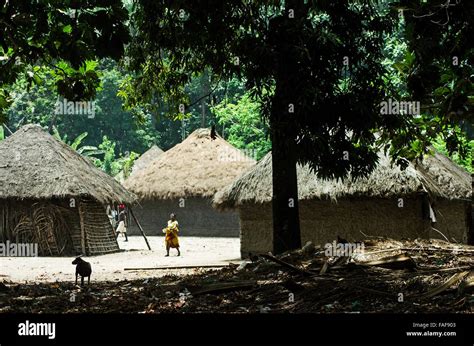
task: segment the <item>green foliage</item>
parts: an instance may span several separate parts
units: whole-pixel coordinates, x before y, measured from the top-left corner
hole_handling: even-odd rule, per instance
[[[58,100],[58,95],[55,87],[54,72],[48,68],[43,68],[38,72],[44,82],[40,85],[34,84],[29,87],[24,75],[20,77],[10,89],[14,99],[7,111],[9,119],[7,123],[11,129],[17,129],[25,124],[35,123],[47,128],[52,134],[54,126],[64,136],[74,138],[85,132],[89,133],[83,144],[89,146],[95,146],[101,142],[104,134],[117,143],[116,154],[129,151],[142,152],[154,144],[161,145],[160,136],[150,114],[144,116],[145,120],[143,124],[139,126],[135,123],[131,113],[123,110],[121,100],[117,95],[119,85],[124,76],[115,62],[111,60],[102,60],[97,71],[101,76],[101,86],[98,90],[95,102],[95,117],[91,118],[82,114],[56,114],[55,109],[55,104]]]
[[[95,96],[98,90],[100,90],[100,72],[96,70],[98,63],[97,61],[87,60],[77,69],[75,69],[68,63],[64,61],[59,61],[55,69],[52,69],[51,73],[54,80],[57,92],[69,101],[92,100]]]
[[[140,155],[134,152],[131,152],[130,155],[124,156],[119,157],[115,162],[114,164],[116,168],[115,169],[119,172],[123,172],[123,176],[126,180],[129,176],[132,171],[133,165],[136,159],[138,159]]]
[[[237,148],[244,149],[247,154],[254,153],[253,158],[258,160],[271,150],[271,141],[269,140],[268,129],[260,114],[260,105],[247,93],[234,103],[228,103],[225,100],[210,109],[216,116],[219,124],[225,128],[226,140]]]
[[[65,143],[80,154],[87,157],[92,157],[98,155],[104,154],[104,151],[100,150],[93,146],[80,146],[83,140],[87,137],[88,133],[85,132],[76,137],[73,141],[68,141],[67,135],[61,136],[57,128],[53,126],[53,136],[57,139]]]
[[[469,151],[467,144],[463,139],[465,132],[473,136],[472,129],[465,124],[473,124],[474,87],[472,82],[474,53],[472,42],[472,14],[474,10],[474,2],[470,1],[447,2],[431,1],[416,1],[402,0],[393,4],[394,7],[403,8],[403,41],[407,43],[406,58],[395,64],[405,83],[407,92],[411,99],[421,103],[421,115],[407,120],[403,126],[389,136],[398,144],[398,153],[403,153],[409,158],[427,151],[427,146],[441,138],[448,154],[455,153],[464,160]]]
[[[56,91],[70,100],[88,100],[95,96],[95,91],[98,84],[98,75],[90,61],[99,58],[110,57],[117,60],[122,57],[125,43],[127,43],[129,36],[125,23],[128,13],[119,0],[110,0],[105,2],[57,0],[58,1],[9,1],[0,3],[0,65],[0,122],[6,121],[5,111],[12,99],[9,95],[9,88],[21,75],[26,75],[25,81],[31,86],[32,84],[41,85],[44,80],[39,73],[42,66],[52,67]]]
[[[58,116],[54,113],[55,103],[57,98],[51,69],[44,67],[36,71],[36,75],[40,78],[42,82],[38,84],[31,84],[28,80],[27,74],[23,74],[19,75],[15,83],[9,87],[9,93],[13,100],[5,112],[8,118],[6,122],[12,130],[16,129],[25,124],[31,123],[35,123],[48,128],[52,131],[54,125],[57,124]]]
[[[183,102],[183,90],[193,76],[209,70],[211,81],[237,79],[244,80],[253,98],[259,102],[261,113],[269,122],[273,135],[282,136],[280,143],[290,142],[298,137],[297,155],[300,162],[307,162],[323,177],[343,177],[351,170],[353,176],[368,174],[375,167],[377,146],[375,132],[390,132],[403,124],[403,117],[380,115],[379,103],[386,97],[385,86],[386,67],[382,63],[386,36],[393,29],[393,15],[386,8],[381,10],[369,3],[341,1],[309,2],[242,1],[209,3],[179,0],[171,2],[162,0],[150,2],[137,2],[131,18],[134,31],[127,53],[130,59],[127,66],[136,74],[125,92],[138,104],[152,103],[155,89],[169,106],[169,116],[179,115],[178,104]],[[351,159],[344,160],[343,152],[347,152]],[[343,64],[345,56],[349,58],[349,66]],[[294,112],[289,112],[289,104],[294,105]],[[387,136],[378,137],[387,141]]]
[[[406,40],[403,35],[404,33],[404,22],[402,16],[398,21],[398,25],[394,31],[386,36],[385,41],[385,46],[383,52],[384,57],[383,64],[387,71],[384,80],[388,95],[396,98],[400,97],[405,98],[409,97],[406,84],[406,76],[413,63],[414,57],[413,53],[408,50],[408,46]]]
[[[453,160],[455,162],[459,165],[465,169],[470,173],[474,173],[474,169],[472,164],[474,159],[474,140],[468,140],[465,136],[459,140],[462,142],[462,147],[467,149],[466,153],[461,154],[457,151],[450,153],[448,149],[447,150],[447,145],[443,138],[439,135],[433,143],[434,148],[441,153],[445,155],[450,156]]]
[[[69,138],[74,138],[85,132],[89,133],[82,145],[89,146],[97,146],[105,135],[116,143],[115,154],[130,152],[142,153],[154,144],[165,150],[170,148],[182,140],[182,121],[166,118],[167,111],[166,107],[158,107],[157,114],[151,113],[140,107],[127,111],[122,108],[122,99],[118,96],[119,87],[128,76],[112,59],[103,59],[96,68],[101,78],[101,85],[98,89],[95,101],[95,117],[91,119],[84,115],[60,114],[55,114],[55,103],[59,99],[55,84],[55,71],[47,67],[43,67],[36,72],[43,83],[29,85],[26,74],[22,74],[10,89],[13,100],[7,111],[8,119],[7,124],[13,131],[25,124],[35,123],[47,128],[53,133],[53,127],[57,128],[60,133]],[[190,84],[186,86],[186,91],[195,104],[189,107],[185,120],[184,137],[199,127],[209,127],[217,122],[209,107],[225,97],[230,100],[234,100],[234,95],[243,90],[243,83],[235,79],[225,83],[220,83],[215,89],[212,97],[206,96],[210,87],[207,79],[202,74],[193,78]],[[202,109],[204,105],[204,122]]]
[[[87,132],[84,132],[74,139],[74,140],[70,145],[72,149],[77,150],[83,139],[88,136]]]
[[[119,172],[117,168],[114,164],[115,158],[115,149],[116,143],[112,142],[107,136],[104,136],[101,144],[99,144],[99,148],[104,152],[104,156],[102,160],[95,160],[95,164],[108,174],[114,177]]]
[[[101,159],[94,158],[94,164],[108,174],[114,177],[121,172],[123,172],[125,178],[127,178],[131,172],[132,167],[134,162],[140,155],[132,151],[130,154],[122,155],[123,154],[116,155],[115,152],[116,143],[112,141],[105,135],[102,142],[99,146],[99,148],[104,155]]]

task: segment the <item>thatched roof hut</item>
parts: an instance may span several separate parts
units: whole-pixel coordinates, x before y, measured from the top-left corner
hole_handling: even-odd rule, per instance
[[[380,152],[379,157],[379,164],[369,177],[351,181],[350,177],[345,180],[326,180],[320,179],[306,166],[298,165],[297,171],[298,177],[298,194],[299,200],[330,200],[335,201],[339,199],[353,197],[390,198],[407,196],[426,191],[431,196],[437,198],[465,200],[470,200],[472,194],[469,174],[445,156],[437,152],[432,156],[426,156],[422,163],[409,165],[405,170],[401,170],[397,165],[392,164],[389,157]],[[244,174],[238,179],[217,193],[214,198],[214,205],[219,208],[234,207],[247,203],[263,204],[272,201],[272,157],[270,152],[252,169]]]
[[[3,240],[12,239],[16,241],[39,242],[40,249],[43,254],[59,255],[80,252],[87,254],[98,254],[119,250],[113,230],[107,217],[104,205],[115,203],[132,203],[136,198],[112,178],[98,169],[89,161],[66,145],[44,131],[38,125],[26,125],[6,139],[0,142],[0,209],[2,218],[0,226],[0,236]]]
[[[91,197],[104,204],[116,202],[132,203],[135,197],[105,173],[98,169],[88,160],[66,145],[47,133],[39,125],[26,125],[6,139],[0,142],[0,199],[39,199],[62,198],[85,196]]]
[[[255,160],[248,157],[219,136],[214,139],[211,138],[210,129],[198,129],[182,142],[162,154],[145,168],[138,171],[124,181],[124,186],[138,196],[143,207],[142,211],[135,209],[148,232],[162,232],[159,228],[167,220],[169,213],[173,211],[178,214],[178,219],[188,234],[198,235],[223,234],[238,234],[238,218],[235,217],[235,213],[219,214],[212,209],[210,199],[217,191],[230,183],[255,164]]]
[[[142,199],[166,199],[196,197],[211,197],[220,189],[230,183],[248,169],[255,164],[255,160],[248,157],[219,136],[215,140],[211,139],[209,129],[198,129],[182,142],[161,155],[148,165],[145,169],[141,170],[124,182],[124,186]]]
[[[387,156],[380,152],[378,166],[369,177],[355,180],[322,180],[306,166],[298,166],[298,192],[300,203],[300,218],[303,241],[310,240],[316,243],[330,242],[339,235],[347,239],[358,240],[367,236],[389,236],[394,238],[409,237],[435,237],[442,235],[450,240],[465,241],[468,224],[466,213],[466,206],[472,195],[470,175],[442,154],[436,153],[432,156],[426,156],[422,162],[417,164],[412,163],[404,170],[393,164]],[[272,158],[270,153],[255,166],[231,184],[216,193],[213,202],[214,206],[220,209],[239,209],[242,229],[242,253],[271,251],[272,227],[271,207],[272,193]],[[432,227],[435,218],[436,232]]]

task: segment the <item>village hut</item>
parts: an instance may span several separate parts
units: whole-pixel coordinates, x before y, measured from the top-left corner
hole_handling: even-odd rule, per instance
[[[255,160],[245,155],[218,135],[213,139],[209,129],[198,129],[181,143],[165,152],[143,169],[136,172],[123,183],[126,188],[137,195],[141,206],[134,209],[136,215],[147,234],[161,234],[171,212],[175,213],[179,222],[181,234],[195,236],[219,236],[226,237],[239,236],[239,224],[238,213],[234,211],[220,213],[212,208],[212,197],[217,191],[230,183],[255,164]],[[138,233],[138,228],[132,224],[129,230],[131,234]]]
[[[106,205],[116,203],[132,203],[135,197],[124,189],[121,185],[68,146],[54,138],[37,125],[26,125],[0,143],[0,242],[38,244],[39,255],[63,256],[80,254],[97,255],[119,251],[113,228],[106,213]]]
[[[164,151],[154,144],[153,146],[144,153],[137,159],[134,161],[130,175],[132,175],[138,171],[147,167],[150,163],[164,152]],[[128,176],[127,177],[122,169],[114,178],[122,184]]]
[[[321,245],[333,242],[339,236],[350,241],[357,241],[372,237],[409,238],[440,238],[456,242],[466,242],[471,221],[469,208],[472,192],[469,174],[442,154],[437,153],[432,156],[426,156],[422,163],[417,164],[411,163],[404,171],[392,163],[388,157],[380,152],[378,165],[369,177],[355,180],[322,180],[306,165],[297,167],[301,238],[303,245],[308,241]],[[220,209],[239,209],[241,225],[241,253],[244,258],[250,253],[265,253],[272,250],[272,157],[270,152],[254,167],[234,182],[217,193],[214,199],[214,206]]]

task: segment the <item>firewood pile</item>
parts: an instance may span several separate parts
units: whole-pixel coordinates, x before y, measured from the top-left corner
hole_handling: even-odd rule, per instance
[[[398,241],[381,239],[363,242],[363,251],[353,253],[349,256],[329,256],[326,248],[316,248],[309,243],[299,250],[276,256],[269,254],[251,256],[252,260],[230,265],[221,269],[196,268],[163,277],[143,280],[111,282],[92,282],[90,286],[79,287],[70,282],[59,282],[50,284],[30,285],[0,282],[0,312],[69,313],[86,312],[185,313],[208,312],[235,313],[333,313],[412,312],[416,313],[443,312],[474,313],[474,246],[452,244],[437,240]]]

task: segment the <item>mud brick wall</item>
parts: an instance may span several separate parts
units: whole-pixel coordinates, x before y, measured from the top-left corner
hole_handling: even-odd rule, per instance
[[[438,233],[431,230],[430,221],[423,218],[421,198],[411,199],[403,198],[403,207],[399,207],[399,199],[350,199],[340,200],[336,203],[327,201],[300,201],[300,220],[302,244],[311,241],[315,244],[323,245],[334,240],[339,236],[350,241],[364,240],[369,236],[389,237],[394,239],[413,238],[444,238]],[[249,252],[256,253],[265,253],[272,250],[272,217],[270,204],[262,205],[245,205],[240,208],[241,228],[241,253],[243,257],[247,257]],[[466,242],[467,227],[464,202],[448,201],[437,202],[434,208],[438,221],[434,226],[451,240]]]
[[[147,235],[163,235],[162,230],[167,224],[170,213],[175,213],[180,226],[180,235],[185,236],[233,237],[238,237],[240,232],[240,225],[238,211],[232,211],[220,212],[213,208],[210,199],[200,198],[190,198],[181,201],[177,199],[168,200],[146,201],[140,202],[141,206],[137,206],[133,209],[135,214]],[[129,217],[129,227],[128,232],[132,235],[139,235],[140,233],[138,228],[133,220]]]

